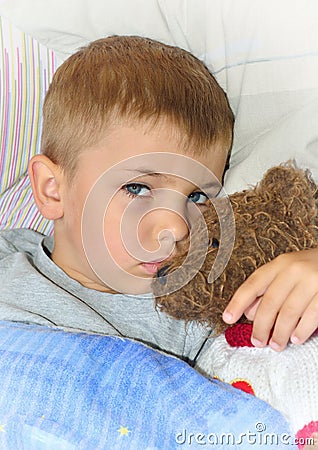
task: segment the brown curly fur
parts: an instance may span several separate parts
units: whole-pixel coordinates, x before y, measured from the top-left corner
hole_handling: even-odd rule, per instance
[[[229,196],[234,215],[236,232],[233,251],[224,271],[213,283],[208,283],[208,276],[219,249],[211,246],[213,238],[220,239],[220,228],[217,214],[213,206],[204,214],[209,234],[209,245],[207,249],[202,236],[202,226],[194,227],[191,237],[195,250],[189,262],[184,263],[189,245],[189,239],[183,252],[165,269],[165,274],[171,273],[178,268],[178,282],[193,272],[193,261],[199,257],[203,250],[207,251],[203,265],[190,282],[176,292],[171,292],[176,279],[164,277],[155,279],[153,285],[156,303],[163,311],[176,318],[188,321],[194,320],[215,327],[215,334],[222,333],[227,326],[222,319],[222,312],[236,290],[255,269],[283,253],[318,247],[318,223],[317,219],[318,197],[317,186],[312,180],[309,173],[296,168],[291,163],[272,168],[265,175],[259,184],[252,189],[239,192]],[[163,279],[167,284],[162,284]]]

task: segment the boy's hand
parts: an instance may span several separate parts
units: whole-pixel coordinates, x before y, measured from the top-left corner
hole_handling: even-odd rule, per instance
[[[284,349],[290,339],[294,344],[301,344],[307,340],[318,327],[318,248],[283,254],[256,270],[237,290],[223,314],[224,321],[230,324],[235,323],[244,313],[248,319],[254,320],[252,342],[256,347],[264,347],[268,343],[275,350],[280,351]]]

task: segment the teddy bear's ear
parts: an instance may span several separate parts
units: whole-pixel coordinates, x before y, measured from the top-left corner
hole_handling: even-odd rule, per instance
[[[267,207],[268,211],[277,216],[282,214],[282,220],[286,221],[290,217],[303,219],[308,223],[312,223],[313,215],[317,215],[317,187],[313,180],[309,171],[297,168],[293,162],[289,162],[283,165],[276,166],[268,170],[259,184],[255,188],[256,195],[261,195],[266,202],[273,202],[273,208]]]
[[[295,163],[289,161],[288,163],[273,167],[268,170],[256,188],[259,191],[268,192],[272,194],[276,193],[283,194],[288,197],[293,197],[297,195],[299,197],[304,193],[310,193],[310,197],[316,193],[317,187],[312,178],[309,170],[303,170],[296,167]]]

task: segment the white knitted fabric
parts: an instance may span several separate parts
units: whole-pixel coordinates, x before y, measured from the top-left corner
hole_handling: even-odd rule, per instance
[[[232,384],[239,380],[250,384],[256,396],[264,400],[283,413],[289,421],[295,434],[311,422],[317,421],[315,432],[318,430],[318,336],[316,335],[300,346],[289,344],[285,350],[279,353],[274,351],[269,347],[261,349],[252,347],[231,347],[227,342],[223,333],[222,335],[214,339],[208,349],[199,357],[196,368],[210,377],[215,377]]]

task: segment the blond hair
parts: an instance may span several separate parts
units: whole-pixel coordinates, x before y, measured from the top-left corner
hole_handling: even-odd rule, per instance
[[[155,121],[162,118],[168,119],[183,135],[188,148],[192,148],[194,153],[203,151],[219,140],[229,148],[232,142],[233,122],[233,115],[224,92],[204,64],[190,53],[177,47],[166,45],[151,39],[134,36],[112,36],[95,41],[68,58],[57,70],[47,93],[43,110],[42,152],[69,174],[74,172],[79,153],[86,148],[98,143],[104,136],[107,128],[115,118]]]

